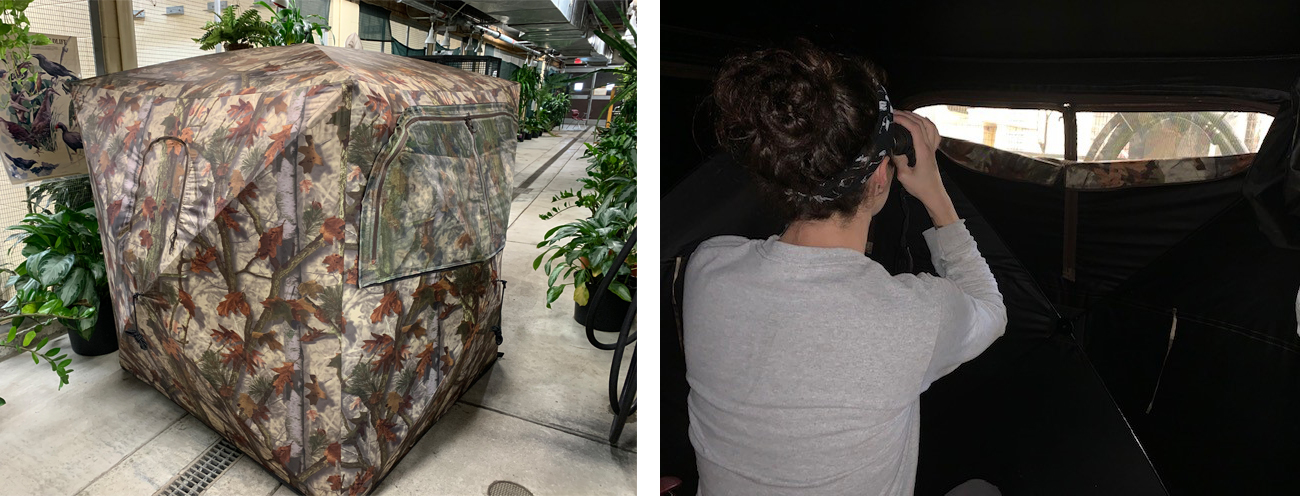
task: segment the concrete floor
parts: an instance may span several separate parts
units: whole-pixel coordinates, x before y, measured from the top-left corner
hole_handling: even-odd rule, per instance
[[[545,231],[559,223],[582,216],[576,211],[545,222],[537,217],[550,208],[550,196],[574,186],[585,173],[582,141],[593,138],[591,130],[575,130],[518,144],[514,197],[502,277],[510,282],[505,299],[503,357],[421,440],[378,487],[374,495],[483,495],[494,480],[518,482],[536,495],[635,494],[637,430],[634,416],[615,447],[606,441],[612,417],[606,394],[612,353],[593,348],[572,316],[571,289],[549,310],[544,305],[545,275],[530,266]],[[71,383],[57,391],[57,376],[21,356],[0,362],[0,394],[9,404],[0,407],[0,482],[0,495],[149,495],[158,491],[219,440],[216,434],[165,397],[118,367],[117,352],[99,357],[73,356]],[[250,460],[242,456],[202,493],[211,496],[278,496],[295,494]],[[68,347],[65,335],[50,346]],[[606,342],[614,335],[600,333]]]

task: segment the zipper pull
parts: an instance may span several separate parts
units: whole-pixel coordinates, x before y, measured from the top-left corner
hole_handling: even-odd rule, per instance
[[[476,134],[476,128],[472,121],[471,115],[467,115],[465,118],[465,123],[468,129],[472,134]]]

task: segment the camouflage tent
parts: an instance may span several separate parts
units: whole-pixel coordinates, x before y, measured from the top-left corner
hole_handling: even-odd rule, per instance
[[[367,494],[496,357],[504,285],[498,278],[510,198],[518,90],[517,84],[406,58],[310,44],[210,55],[86,80],[74,90],[74,104],[82,126],[107,262],[124,270],[109,273],[124,368],[169,396],[284,481],[307,494]]]

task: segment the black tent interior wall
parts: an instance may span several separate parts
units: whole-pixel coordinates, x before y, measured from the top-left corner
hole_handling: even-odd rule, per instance
[[[686,433],[686,391],[677,306],[682,294],[680,274],[695,244],[716,234],[767,237],[785,224],[748,188],[748,178],[727,156],[714,154],[708,96],[712,75],[727,54],[766,42],[753,36],[806,36],[823,45],[870,57],[889,72],[891,96],[904,108],[949,103],[1055,108],[1068,101],[1075,109],[1124,110],[1238,109],[1268,112],[1278,117],[1248,173],[1208,182],[1078,193],[1077,279],[1062,281],[1063,189],[986,176],[939,158],[954,199],[997,277],[1011,316],[1007,335],[981,356],[937,383],[922,398],[922,433],[917,495],[940,494],[972,476],[986,478],[1011,494],[1298,494],[1300,484],[1300,348],[1294,306],[1300,275],[1300,160],[1296,152],[1294,93],[1300,70],[1300,35],[1288,25],[1300,16],[1300,5],[1248,0],[1225,5],[1205,0],[1182,2],[1178,9],[1106,0],[1095,2],[1020,2],[956,5],[923,2],[760,9],[715,3],[665,15],[664,37],[663,188],[661,472],[687,480],[686,494],[694,491],[694,458]],[[930,226],[915,203],[907,232],[915,271],[931,269],[920,231]],[[879,216],[874,240],[899,239],[903,228],[897,199]],[[895,243],[877,242],[870,256],[897,273],[907,259]]]

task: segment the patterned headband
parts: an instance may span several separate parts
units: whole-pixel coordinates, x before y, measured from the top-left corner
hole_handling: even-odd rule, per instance
[[[877,83],[876,88],[879,98],[878,104],[879,110],[874,128],[876,132],[849,166],[829,179],[819,184],[813,193],[804,193],[787,188],[784,192],[789,197],[821,203],[833,201],[854,190],[862,187],[883,161],[893,146],[894,140],[889,131],[893,121],[893,110],[888,96],[883,86]]]

